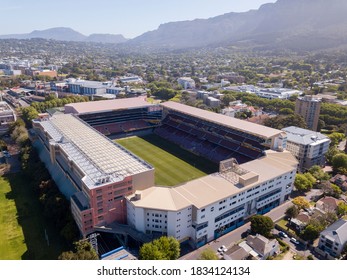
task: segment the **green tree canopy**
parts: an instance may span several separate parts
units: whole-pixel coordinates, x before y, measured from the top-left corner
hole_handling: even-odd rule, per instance
[[[325,181],[330,179],[330,175],[327,173],[325,173],[321,167],[317,165],[313,165],[308,171],[315,179],[321,181]]]
[[[266,216],[258,215],[254,215],[251,219],[251,231],[262,235],[266,237],[269,237],[272,229],[274,228],[274,223],[270,217]]]
[[[332,160],[334,156],[341,153],[341,151],[334,146],[333,146],[331,147],[330,147],[325,155],[326,159],[328,163],[332,164]]]
[[[296,217],[299,213],[299,210],[297,206],[296,205],[292,205],[292,206],[286,209],[285,213],[287,217],[291,219]]]
[[[271,118],[266,119],[264,123],[265,126],[271,127],[276,129],[280,129],[291,126],[296,126],[302,128],[307,128],[307,125],[304,119],[299,115],[296,114],[292,115],[281,115]]]
[[[140,259],[145,260],[174,260],[178,258],[180,254],[180,245],[178,241],[173,237],[169,236],[171,237],[162,236],[160,238],[148,243],[146,243],[141,246],[139,254],[140,254]]]
[[[199,258],[201,260],[217,260],[219,259],[215,252],[210,248],[208,248],[204,250],[201,254]]]
[[[314,177],[309,173],[304,173],[306,174],[296,174],[294,185],[298,191],[300,191],[304,192],[308,191],[312,188],[315,181],[316,181]]]
[[[342,216],[346,215],[347,213],[347,204],[343,202],[340,202],[338,205],[336,212],[337,212],[337,215],[341,217]]]
[[[330,137],[331,143],[332,146],[336,146],[339,142],[343,140],[345,137],[344,133],[335,132],[328,135],[329,139]]]
[[[74,243],[75,247],[75,250],[73,251],[64,252],[60,255],[58,259],[61,260],[97,260],[99,259],[97,254],[93,247],[91,245],[87,240],[81,240]]]
[[[303,239],[307,241],[311,241],[311,242],[318,238],[321,230],[323,229],[320,227],[314,226],[316,225],[308,224],[301,233],[300,235]]]
[[[333,171],[337,173],[346,174],[347,176],[347,154],[342,153],[338,153],[340,154],[335,155],[332,160]]]

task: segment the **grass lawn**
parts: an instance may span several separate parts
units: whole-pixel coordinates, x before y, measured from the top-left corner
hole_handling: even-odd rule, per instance
[[[16,260],[21,259],[21,256],[27,251],[27,247],[25,243],[25,240],[22,228],[19,224],[17,218],[17,212],[16,205],[14,199],[9,198],[11,191],[11,187],[9,182],[4,177],[0,177],[0,237],[1,235],[0,244],[0,260]]]
[[[198,178],[217,171],[219,166],[207,160],[186,151],[182,149],[178,146],[163,139],[156,135],[152,134],[144,137],[133,137],[116,140],[116,142],[120,144],[155,167],[155,185],[172,186]]]
[[[53,224],[46,220],[39,201],[30,184],[21,173],[17,173],[0,178],[0,237],[0,260],[18,260],[22,259],[31,260],[53,260],[57,259],[61,252],[66,250],[65,243],[60,237]],[[44,236],[46,231],[48,239]]]

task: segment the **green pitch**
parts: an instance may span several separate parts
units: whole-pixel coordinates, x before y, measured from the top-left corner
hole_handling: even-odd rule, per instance
[[[154,134],[142,137],[130,137],[117,140],[115,141],[152,165],[155,169],[155,185],[172,186],[198,178],[217,171],[218,169],[217,165],[209,161],[184,150],[178,146],[167,141]]]

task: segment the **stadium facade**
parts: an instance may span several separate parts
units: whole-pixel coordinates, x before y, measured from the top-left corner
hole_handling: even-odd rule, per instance
[[[297,164],[296,159],[286,150],[286,132],[262,126],[173,102],[166,102],[159,105],[150,104],[141,99],[133,98],[129,99],[70,104],[65,107],[65,114],[32,121],[35,133],[34,143],[53,178],[63,193],[70,198],[73,215],[83,235],[91,233],[99,228],[116,223],[126,224],[140,233],[153,235],[171,235],[182,242],[188,240],[195,246],[199,246],[224,234],[243,224],[246,219],[256,213],[263,214],[282,203],[288,198],[292,190]],[[122,137],[142,133],[154,133],[171,142],[178,144],[184,149],[220,164],[219,172],[170,188],[154,186],[154,168],[149,164],[117,144],[112,142],[108,137]]]
[[[137,190],[145,189],[154,185],[154,168],[149,164],[123,148],[89,126],[78,118],[70,114],[58,114],[48,119],[34,120],[33,127],[36,132],[33,144],[38,148],[41,160],[46,164],[50,173],[61,191],[66,197],[70,198],[72,213],[80,230],[83,235],[93,232],[95,226],[108,224],[113,222],[126,223],[126,210],[125,197]]]
[[[282,152],[268,151],[264,157],[239,165],[232,162],[225,169],[221,168],[220,172],[197,179],[172,188],[154,187],[141,191],[127,197],[128,224],[134,227],[139,231],[149,234],[161,234],[173,236],[182,242],[188,240],[198,247],[227,233],[244,224],[245,219],[255,214],[263,214],[283,203],[290,195],[296,172],[297,162],[293,156],[287,151]]]

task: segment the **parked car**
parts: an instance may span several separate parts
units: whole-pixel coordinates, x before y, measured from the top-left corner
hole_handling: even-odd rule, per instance
[[[281,231],[278,233],[280,237],[286,238],[289,236],[284,232]]]
[[[290,241],[295,244],[298,245],[301,243],[298,241],[296,241],[298,240],[292,237],[291,239],[290,237]]]
[[[227,251],[227,249],[225,245],[223,245],[216,250],[221,253],[222,253]]]

